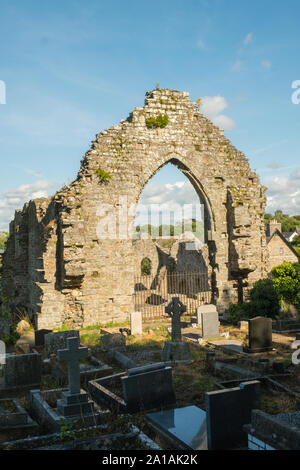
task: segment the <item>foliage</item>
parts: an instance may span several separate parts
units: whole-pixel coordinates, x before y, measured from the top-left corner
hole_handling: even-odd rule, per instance
[[[59,420],[60,428],[60,438],[62,441],[66,441],[75,439],[75,434],[73,429],[74,423],[71,421],[63,418]]]
[[[141,263],[141,275],[150,275],[151,273],[151,262],[149,258],[143,258],[142,262]]]
[[[300,257],[300,234],[295,236],[291,243],[293,247],[297,252],[299,255]]]
[[[233,324],[237,324],[242,318],[253,318],[257,316],[262,316],[274,318],[279,314],[280,305],[278,295],[271,279],[261,279],[255,283],[253,287],[250,291],[250,301],[239,304],[231,304],[229,308],[230,316],[229,314],[229,319]]]
[[[2,339],[6,346],[11,346],[15,345],[18,339],[20,339],[20,335],[16,330],[16,325],[10,325],[10,333],[6,335],[4,335]]]
[[[4,251],[6,247],[6,243],[9,236],[10,235],[6,232],[0,232],[0,250],[3,250]]]
[[[278,294],[275,288],[271,279],[261,279],[255,283],[253,287],[250,292],[250,313],[249,311],[251,317],[259,315],[274,318],[278,315],[280,308],[279,299]]]
[[[101,181],[107,181],[111,180],[112,176],[110,172],[107,172],[99,167],[96,171],[97,176],[98,176]]]
[[[273,283],[277,293],[279,299],[294,305],[300,314],[300,263],[295,263],[293,264],[286,262],[273,268],[271,272],[273,277]]]
[[[265,213],[264,217],[265,225],[268,225],[275,218],[277,222],[282,224],[282,232],[294,232],[297,226],[300,226],[300,216],[297,215],[293,216],[289,216],[288,214],[284,214],[282,210],[277,210],[274,215],[273,215],[269,213]]]
[[[202,104],[202,98],[198,98],[196,101],[196,106],[198,111],[199,111]]]
[[[156,117],[151,117],[146,119],[146,126],[149,128],[163,128],[167,126],[169,122],[169,118],[167,114],[163,115],[161,113]]]

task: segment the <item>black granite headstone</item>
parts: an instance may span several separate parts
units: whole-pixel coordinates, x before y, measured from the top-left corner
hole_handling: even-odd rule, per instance
[[[255,380],[250,382],[241,383],[239,387],[228,389],[209,392],[205,392],[206,412],[207,428],[208,450],[233,449],[241,448],[247,445],[247,435],[243,430],[243,425],[248,424],[251,420],[251,409],[260,409],[260,382]]]
[[[52,330],[46,329],[42,329],[40,330],[35,330],[35,346],[44,346],[44,339],[45,335],[52,332]]]

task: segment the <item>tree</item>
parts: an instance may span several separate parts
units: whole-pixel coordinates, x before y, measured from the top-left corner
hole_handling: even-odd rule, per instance
[[[6,232],[0,232],[0,248],[1,250],[5,250],[6,244],[9,234]]]
[[[277,293],[279,299],[284,301],[295,306],[300,314],[300,264],[298,263],[293,264],[286,262],[273,268],[271,272],[273,277],[273,283]]]
[[[148,258],[143,258],[142,262],[141,263],[141,275],[150,275],[151,273],[151,260]]]

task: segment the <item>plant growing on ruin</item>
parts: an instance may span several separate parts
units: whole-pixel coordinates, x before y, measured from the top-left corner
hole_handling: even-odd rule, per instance
[[[99,167],[96,171],[97,176],[99,177],[100,181],[107,181],[111,180],[112,176],[110,172],[107,172]]]
[[[169,118],[167,114],[163,115],[161,113],[156,117],[151,117],[146,119],[146,126],[149,128],[163,128],[167,126],[169,122]]]

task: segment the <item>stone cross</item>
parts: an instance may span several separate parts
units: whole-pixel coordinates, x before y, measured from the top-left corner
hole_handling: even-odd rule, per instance
[[[67,349],[57,350],[58,360],[63,360],[68,362],[68,370],[69,394],[80,394],[80,371],[79,362],[81,358],[88,356],[88,347],[80,347],[80,341],[78,337],[67,338]]]
[[[180,300],[179,297],[173,297],[171,302],[170,302],[168,306],[165,307],[165,311],[172,319],[172,342],[181,341],[181,320],[180,320],[183,313],[186,312],[186,308]]]

